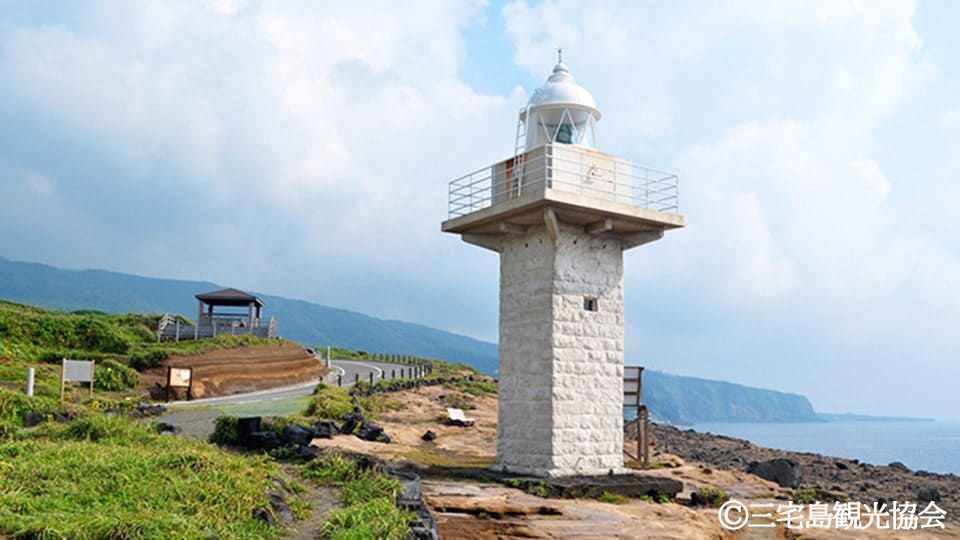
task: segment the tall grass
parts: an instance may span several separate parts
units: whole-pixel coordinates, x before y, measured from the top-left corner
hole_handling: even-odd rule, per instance
[[[158,318],[144,315],[108,315],[90,314],[80,315],[44,310],[7,302],[0,302],[0,336],[11,342],[29,343],[42,348],[64,350],[81,350],[102,353],[122,354],[127,352],[133,343],[145,341],[147,336],[153,335],[150,325],[156,326]]]
[[[323,525],[321,533],[332,540],[375,539],[391,540],[404,538],[413,515],[397,508],[394,502],[400,490],[400,483],[394,478],[375,468],[359,468],[356,463],[338,456],[329,456],[306,464],[300,473],[306,478],[341,489],[341,501],[344,507],[334,512]]]
[[[348,389],[327,385],[323,383],[319,383],[315,389],[304,414],[313,417],[341,420],[353,411],[354,406],[351,402]]]
[[[133,422],[127,418],[92,414],[68,424],[49,423],[0,445],[0,535],[49,538],[92,539],[108,538],[141,539],[219,537],[245,539],[274,538],[283,531],[251,518],[255,507],[269,507],[267,492],[271,487],[269,476],[277,474],[277,467],[269,458],[238,456],[193,439],[157,435],[151,426]]]
[[[54,399],[45,397],[29,397],[19,392],[10,391],[0,388],[0,440],[12,435],[17,429],[23,427],[23,415],[28,412],[37,412],[48,414],[65,410],[67,406]]]

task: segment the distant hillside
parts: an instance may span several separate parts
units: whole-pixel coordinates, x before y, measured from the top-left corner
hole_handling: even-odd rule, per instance
[[[0,298],[47,308],[68,311],[90,309],[113,313],[179,313],[191,318],[197,317],[195,294],[223,288],[224,284],[151,278],[100,270],[65,270],[41,264],[17,262],[0,257]],[[495,344],[412,323],[380,319],[354,312],[306,302],[256,293],[266,302],[265,315],[279,315],[281,336],[306,345],[334,345],[373,352],[413,355],[465,362],[490,375],[497,375],[498,352]],[[731,383],[671,375],[649,370],[645,375],[645,396],[656,418],[679,424],[718,421],[809,421],[818,419],[809,401],[803,396],[747,387]]]
[[[206,282],[150,278],[102,270],[65,270],[37,263],[16,262],[0,257],[0,298],[47,308],[68,311],[90,309],[113,313],[178,313],[196,319],[195,294],[220,289],[223,285]],[[304,344],[333,345],[370,351],[412,355],[466,362],[487,373],[494,374],[497,368],[497,345],[422,325],[399,321],[385,320],[341,309],[249,291],[261,297],[265,303],[265,315],[278,315],[281,336]]]
[[[681,376],[651,370],[644,372],[644,395],[653,417],[676,424],[691,424],[697,422],[764,422],[819,421],[818,417],[808,399],[801,395],[744,386],[732,383]]]

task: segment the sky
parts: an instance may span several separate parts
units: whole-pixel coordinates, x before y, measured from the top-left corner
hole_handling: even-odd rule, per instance
[[[518,109],[550,73],[559,47],[575,79],[592,93],[604,115],[598,126],[600,150],[678,173],[686,228],[625,254],[626,362],[676,373],[802,393],[821,411],[923,416],[960,420],[960,211],[960,36],[955,30],[960,4],[953,2],[809,1],[657,2],[424,2],[114,1],[0,1],[0,256],[73,268],[101,268],[156,277],[205,280],[429,325],[493,341],[497,338],[498,256],[441,233],[449,181],[512,154]]]

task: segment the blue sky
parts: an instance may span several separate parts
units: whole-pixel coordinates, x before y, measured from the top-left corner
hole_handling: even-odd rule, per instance
[[[203,279],[436,326],[486,339],[497,338],[497,256],[440,233],[448,181],[512,152],[517,109],[551,71],[558,45],[575,78],[592,92],[605,116],[599,125],[600,149],[679,173],[688,228],[626,255],[627,361],[674,372],[804,393],[821,410],[960,418],[958,332],[960,325],[960,183],[960,63],[955,25],[960,7],[954,2],[668,2],[339,3],[242,1],[180,2],[0,2],[0,255],[74,268],[102,268],[161,277]]]

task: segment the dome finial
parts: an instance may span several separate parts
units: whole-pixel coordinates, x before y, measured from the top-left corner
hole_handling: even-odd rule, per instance
[[[562,63],[562,48],[560,47],[557,48],[558,58],[558,63]]]

